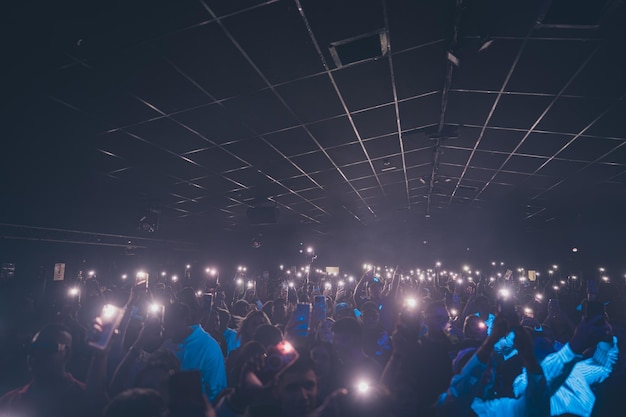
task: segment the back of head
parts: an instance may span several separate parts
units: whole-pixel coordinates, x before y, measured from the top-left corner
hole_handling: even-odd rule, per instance
[[[236,316],[242,317],[246,317],[249,311],[249,303],[245,300],[239,300],[234,304],[233,309],[233,314]]]
[[[70,330],[62,324],[56,323],[50,323],[43,326],[37,334],[36,334],[31,342],[40,344],[49,343],[66,344],[69,346],[72,342],[72,338]]]
[[[189,306],[193,319],[192,318],[193,323],[199,322],[201,310],[200,304],[193,288],[189,287],[185,287],[179,292],[178,297],[179,301]]]
[[[282,341],[283,337],[282,331],[278,328],[272,325],[268,324],[263,324],[256,329],[254,333],[253,340],[258,342],[266,348],[277,344]]]
[[[35,335],[29,348],[28,363],[33,378],[43,381],[53,377],[59,377],[65,375],[65,366],[70,356],[72,341],[72,337],[70,331],[65,326],[55,323],[44,325],[39,332]]]
[[[104,412],[103,417],[160,417],[165,408],[163,401],[160,395],[157,391],[150,389],[135,388],[130,390],[125,391],[117,395],[108,405]]]
[[[355,318],[349,317],[345,317],[338,320],[332,325],[332,329],[333,333],[345,335],[345,336],[355,340],[360,340],[362,335],[362,328],[359,322]]]

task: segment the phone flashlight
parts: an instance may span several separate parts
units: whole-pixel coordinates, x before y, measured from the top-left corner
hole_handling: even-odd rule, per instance
[[[104,305],[102,310],[101,317],[103,319],[109,320],[113,318],[119,309],[113,305],[107,304],[108,305]]]
[[[80,295],[79,294],[79,289],[75,287],[69,289],[69,295],[73,297]]]
[[[254,285],[253,281],[248,281],[247,286],[247,288],[251,289],[251,287],[252,289]]]
[[[458,314],[457,310],[455,309],[451,309],[450,312],[451,317],[456,317]]]
[[[407,298],[405,301],[405,305],[409,308],[415,308],[417,305],[417,300],[413,298]]]
[[[367,381],[363,380],[362,380],[358,382],[356,386],[357,392],[361,394],[366,394],[369,390],[370,389],[370,385]]]
[[[178,278],[175,274],[174,277],[173,275],[171,279],[172,281],[173,282],[177,282]]]
[[[527,307],[524,308],[524,313],[528,316],[534,315],[533,314],[533,310],[531,308]]]
[[[510,297],[510,291],[508,289],[504,288],[502,289],[500,289],[499,292],[500,297],[505,299]]]
[[[152,313],[155,314],[159,312],[161,308],[161,305],[154,303],[156,304],[151,304],[149,309],[151,314]]]
[[[196,293],[197,297],[201,297],[203,293],[201,292],[203,291],[197,291]]]
[[[294,282],[289,282],[288,285],[290,288],[294,288],[294,284],[295,286]]]
[[[340,287],[344,287],[345,286],[345,282],[342,280],[341,279],[338,283],[339,288]]]

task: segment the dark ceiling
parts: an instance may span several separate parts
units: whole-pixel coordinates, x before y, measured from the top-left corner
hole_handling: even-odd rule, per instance
[[[325,235],[334,230],[362,230],[373,225],[444,220],[477,210],[508,210],[518,219],[540,225],[567,214],[565,208],[599,201],[623,207],[626,195],[625,9],[622,1],[381,0],[134,0],[106,1],[16,2],[3,13],[2,191],[2,223],[137,235],[137,221],[150,206],[160,211],[160,228],[152,237],[191,240],[226,231],[254,234],[246,215],[248,207],[275,205],[281,210],[276,228],[306,230]]]

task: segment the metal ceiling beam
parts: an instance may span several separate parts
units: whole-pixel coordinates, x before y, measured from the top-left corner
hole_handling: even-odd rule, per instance
[[[459,29],[462,12],[462,6],[463,0],[456,0],[455,5],[453,31],[447,57],[447,63],[441,102],[440,109],[440,115],[437,130],[436,142],[434,148],[433,163],[429,182],[429,186],[427,194],[426,217],[430,217],[430,212],[432,196],[434,191],[438,169],[440,151],[445,124],[445,116],[447,108],[449,94],[455,65],[450,58],[450,54],[456,49],[458,43]]]

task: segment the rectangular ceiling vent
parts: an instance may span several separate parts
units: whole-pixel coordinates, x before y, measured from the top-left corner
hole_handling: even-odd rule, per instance
[[[594,29],[599,27],[601,21],[614,2],[614,0],[547,0],[538,22],[539,28],[572,29]]]
[[[339,68],[364,61],[375,60],[386,55],[388,50],[388,38],[385,29],[381,29],[376,31],[331,43],[329,47],[329,51],[337,68]]]

